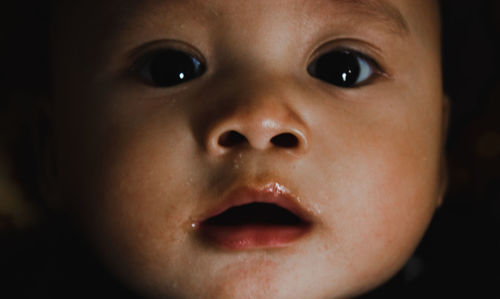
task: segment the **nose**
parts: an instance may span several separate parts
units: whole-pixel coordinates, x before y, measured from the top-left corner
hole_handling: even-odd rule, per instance
[[[296,155],[304,154],[307,150],[309,142],[308,128],[292,98],[288,98],[271,89],[262,90],[246,93],[246,96],[234,95],[226,97],[227,100],[220,100],[217,104],[217,111],[209,122],[208,129],[205,135],[205,145],[209,154],[217,156],[233,151],[248,149],[263,151],[279,150]]]

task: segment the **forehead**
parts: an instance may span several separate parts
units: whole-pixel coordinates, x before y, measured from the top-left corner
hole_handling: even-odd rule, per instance
[[[121,26],[128,24],[138,26],[134,22],[145,23],[149,22],[162,21],[173,16],[183,17],[188,21],[197,21],[207,24],[235,17],[244,25],[249,25],[240,16],[246,16],[254,21],[269,15],[276,17],[287,14],[291,17],[290,22],[298,22],[311,21],[311,18],[333,20],[343,18],[382,25],[381,28],[394,33],[405,34],[409,32],[414,16],[421,23],[416,26],[421,28],[423,23],[434,23],[438,5],[437,0],[424,0],[420,1],[406,0],[278,0],[271,1],[263,0],[145,0],[64,1],[55,1],[55,17],[63,18],[66,22],[77,19],[86,18],[88,23],[115,23]],[[426,11],[418,19],[418,11]]]

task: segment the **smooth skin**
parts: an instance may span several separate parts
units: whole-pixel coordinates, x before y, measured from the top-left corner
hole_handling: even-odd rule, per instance
[[[391,0],[381,1],[319,0],[192,0],[186,1],[122,0],[118,1],[61,1],[55,5],[52,49],[53,81],[51,96],[47,102],[53,128],[48,154],[47,188],[51,203],[74,217],[113,273],[143,295],[161,298],[339,298],[356,296],[383,283],[401,268],[414,251],[442,198],[445,184],[443,147],[447,120],[448,103],[442,89],[438,1]],[[226,193],[238,186],[260,186],[276,182],[290,189],[315,221],[309,235],[283,248],[234,251],[224,250],[201,242],[193,223],[219,204]],[[168,88],[153,87],[131,70],[138,57],[158,47],[179,49],[202,60],[207,68],[202,77]],[[371,79],[355,88],[342,88],[310,76],[306,69],[317,56],[337,47],[354,49],[372,58],[381,67]],[[232,146],[220,144],[220,137],[231,130],[242,134],[247,140]],[[297,142],[291,146],[270,142],[273,137],[285,133],[293,135]]]

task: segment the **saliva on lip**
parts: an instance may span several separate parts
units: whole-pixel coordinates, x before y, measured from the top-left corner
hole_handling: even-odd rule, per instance
[[[265,187],[265,191],[270,192],[274,194],[279,195],[289,192],[287,188],[282,185],[278,183],[273,183],[271,184],[270,184]]]
[[[272,193],[276,195],[279,195],[290,192],[286,187],[278,183],[273,183],[266,186],[265,190]],[[317,204],[315,203],[314,202],[312,207],[306,207],[307,211],[311,212],[315,212],[315,214],[321,214],[321,210]],[[301,204],[301,199],[300,197],[296,197],[296,201]]]
[[[191,217],[185,224],[185,229],[189,231],[193,231],[197,229],[198,229],[199,225],[200,224],[193,219]]]

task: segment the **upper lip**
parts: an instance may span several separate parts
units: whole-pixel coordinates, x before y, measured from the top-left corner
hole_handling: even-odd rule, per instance
[[[213,209],[208,211],[199,223],[200,223],[220,214],[233,207],[239,206],[251,203],[267,203],[274,204],[290,211],[306,223],[312,223],[312,214],[301,205],[299,197],[290,192],[290,190],[283,185],[273,182],[260,187],[256,187],[244,186],[235,188],[226,195],[222,203]]]

